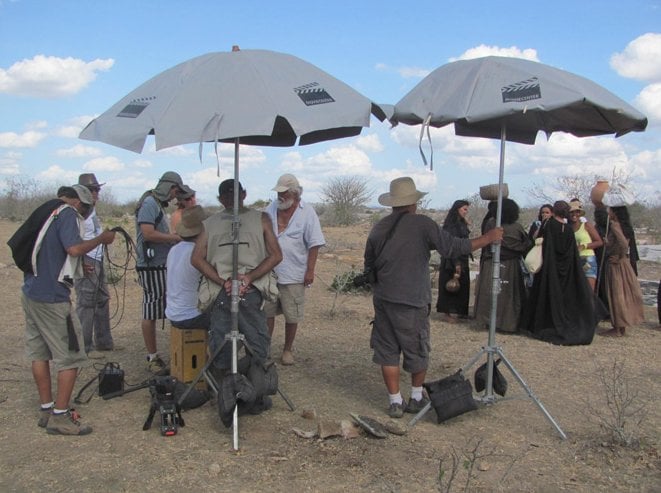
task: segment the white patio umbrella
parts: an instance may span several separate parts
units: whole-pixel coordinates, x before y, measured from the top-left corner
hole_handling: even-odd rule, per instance
[[[237,372],[237,351],[239,296],[238,267],[239,223],[239,144],[274,146],[304,145],[322,141],[358,135],[364,127],[370,126],[370,115],[374,115],[382,121],[386,116],[381,108],[346,84],[311,64],[291,55],[265,50],[240,50],[235,46],[231,52],[211,53],[194,58],[162,72],[132,91],[87,125],[80,135],[81,139],[98,141],[140,153],[148,135],[154,135],[157,150],[182,144],[199,143],[201,156],[203,142],[233,142],[235,146],[234,173],[234,212],[233,269],[231,302],[232,324],[232,373]],[[238,450],[238,412],[234,410],[234,448]]]
[[[442,127],[453,123],[457,135],[501,139],[498,200],[496,226],[501,226],[501,215],[506,141],[533,144],[539,131],[545,132],[548,136],[557,131],[567,132],[579,137],[613,134],[620,136],[632,131],[643,131],[647,125],[646,117],[627,103],[594,82],[579,76],[541,63],[515,58],[490,56],[481,58],[452,62],[435,69],[398,102],[390,119],[392,124],[421,125],[420,141],[429,126]],[[485,396],[487,401],[493,400],[493,375],[494,353],[498,353],[516,378],[564,438],[564,434],[495,343],[497,296],[500,289],[500,245],[494,245],[492,300],[488,344],[467,367],[472,366],[484,351],[488,355],[488,375]]]

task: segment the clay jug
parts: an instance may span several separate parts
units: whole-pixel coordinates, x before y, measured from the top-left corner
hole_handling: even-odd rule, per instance
[[[602,203],[604,194],[609,188],[609,184],[607,180],[598,180],[595,186],[591,190],[590,195],[590,199],[594,205],[599,205]]]

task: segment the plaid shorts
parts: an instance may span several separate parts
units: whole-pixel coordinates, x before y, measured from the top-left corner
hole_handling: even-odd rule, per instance
[[[135,267],[138,274],[138,281],[143,290],[142,320],[156,320],[165,318],[166,294],[166,266],[156,266],[154,267]]]

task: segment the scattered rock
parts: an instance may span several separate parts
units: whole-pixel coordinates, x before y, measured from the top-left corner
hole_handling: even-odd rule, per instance
[[[378,438],[387,438],[387,433],[386,428],[379,422],[375,419],[367,416],[350,413],[351,416],[357,424],[371,435]]]
[[[352,422],[348,420],[341,420],[340,423],[342,435],[343,438],[348,439],[359,437],[361,434],[361,428]]]
[[[396,422],[393,420],[389,420],[384,423],[385,428],[389,433],[401,436],[408,434],[408,426],[402,423]]]
[[[317,424],[318,424],[318,434],[319,438],[324,439],[337,436],[341,436],[342,432],[341,427],[339,422],[335,421],[326,420],[320,419]]]
[[[220,465],[217,463],[211,463],[208,468],[209,474],[213,476],[217,476],[220,473],[221,469]]]
[[[305,431],[301,430],[298,428],[292,428],[292,431],[298,436],[302,438],[309,439],[311,439],[317,437],[318,435],[317,431]]]
[[[301,412],[301,417],[305,418],[306,419],[315,419],[317,418],[317,414],[315,409],[303,409]]]

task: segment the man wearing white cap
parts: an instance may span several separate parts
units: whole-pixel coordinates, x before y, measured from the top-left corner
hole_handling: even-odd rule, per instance
[[[281,360],[283,365],[294,365],[292,349],[299,322],[303,320],[304,310],[305,288],[311,286],[314,281],[314,273],[319,249],[325,242],[318,217],[313,207],[301,200],[302,188],[293,174],[283,174],[273,189],[278,193],[277,200],[272,202],[266,210],[272,220],[274,232],[277,237],[283,256],[283,261],[274,268],[278,278],[279,297],[277,303],[267,302],[264,307],[270,336],[274,330],[276,315],[283,314],[285,319],[285,341]]]
[[[372,284],[375,317],[370,342],[373,352],[373,361],[381,366],[382,375],[389,394],[388,415],[393,418],[402,418],[404,412],[417,413],[430,401],[423,394],[423,386],[429,361],[430,340],[429,327],[429,317],[431,302],[431,281],[429,273],[430,250],[437,250],[441,256],[449,258],[468,253],[502,239],[503,229],[496,227],[477,239],[456,238],[440,228],[431,218],[417,214],[417,203],[427,193],[418,191],[411,177],[402,177],[391,181],[389,193],[382,194],[378,200],[381,205],[392,207],[392,213],[375,224],[368,237],[365,250],[365,269],[375,273],[377,279]],[[400,359],[403,355],[403,369],[411,374],[411,397],[407,405],[400,392]]]

